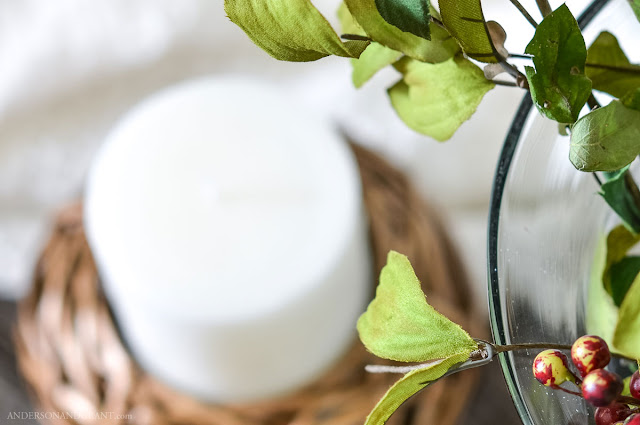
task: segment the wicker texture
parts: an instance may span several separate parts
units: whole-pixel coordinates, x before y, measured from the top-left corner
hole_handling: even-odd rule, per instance
[[[15,338],[19,367],[39,408],[44,412],[79,412],[76,419],[52,419],[50,423],[62,425],[116,424],[161,425],[308,425],[317,424],[350,425],[361,424],[370,410],[399,375],[367,374],[364,369],[365,364],[386,363],[368,353],[358,341],[333,369],[311,385],[289,396],[265,402],[242,405],[218,405],[204,404],[171,390],[140,369],[129,355],[120,338],[101,290],[96,268],[82,229],[81,206],[75,205],[64,210],[58,218],[54,232],[38,263],[31,292],[20,304]],[[376,272],[385,264],[387,250],[394,249],[409,256],[432,305],[476,336],[485,336],[484,321],[474,313],[462,267],[440,223],[418,197],[404,176],[376,155],[362,148],[354,146],[363,182],[365,203],[369,214]],[[414,397],[393,416],[389,424],[427,424],[450,425],[455,423],[478,377],[477,371],[466,371],[436,383]],[[106,417],[97,417],[94,412],[110,412]]]

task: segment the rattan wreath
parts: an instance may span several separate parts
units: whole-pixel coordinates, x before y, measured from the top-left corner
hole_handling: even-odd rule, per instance
[[[369,411],[400,375],[369,374],[364,371],[365,364],[384,363],[367,352],[358,341],[330,372],[309,386],[289,396],[265,402],[242,405],[217,405],[205,404],[171,390],[141,370],[130,356],[121,340],[100,287],[100,281],[83,231],[80,205],[73,205],[61,212],[52,235],[36,267],[32,289],[19,306],[15,337],[19,368],[41,412],[80,412],[72,417],[52,419],[50,423],[62,425],[126,424],[149,425],[307,425],[315,424],[361,425]],[[394,249],[409,255],[432,305],[476,336],[485,336],[484,321],[474,311],[462,266],[441,224],[408,183],[406,177],[372,152],[354,145],[364,188],[364,198],[370,220],[370,235],[375,258],[376,276],[384,262],[389,249]],[[454,424],[471,392],[477,377],[476,370],[454,375],[431,386],[405,404],[390,420],[388,424]]]

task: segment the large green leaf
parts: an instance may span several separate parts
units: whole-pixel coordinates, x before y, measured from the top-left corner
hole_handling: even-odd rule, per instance
[[[392,250],[388,255],[386,266],[382,269],[375,299],[371,302],[366,311],[358,320],[357,327],[361,340],[367,349],[379,357],[406,362],[420,362],[437,359],[442,359],[461,354],[467,357],[472,351],[477,349],[477,343],[458,325],[448,319],[429,305],[407,257]]]
[[[334,55],[346,57],[358,57],[369,43],[365,41],[352,41],[342,42],[328,22],[309,0],[290,0],[286,1],[276,0],[225,0],[225,10],[230,19],[244,30],[254,43],[276,59],[290,61],[313,61],[329,55]]]
[[[359,88],[381,69],[397,61],[403,54],[387,47],[375,42],[369,45],[358,59],[352,59],[352,68],[353,66],[352,80],[355,86]]]
[[[601,187],[599,193],[622,220],[624,225],[633,233],[640,233],[640,209],[637,203],[637,195],[640,195],[637,191],[637,187],[630,177],[628,165],[620,170],[608,174],[608,179]]]
[[[578,170],[587,171],[614,171],[622,168],[631,163],[640,152],[640,111],[625,107],[620,101],[614,100],[609,105],[592,111],[578,120],[572,127],[570,147],[570,160]]]
[[[592,81],[594,89],[608,93],[618,98],[622,97],[630,91],[640,87],[640,66],[631,64],[619,44],[615,36],[608,32],[602,32],[589,48],[588,50],[586,66],[586,75]]]
[[[375,0],[345,0],[348,9],[358,23],[371,39],[387,47],[405,54],[422,62],[437,63],[447,60],[456,54],[460,50],[457,44],[447,31],[435,25],[430,24],[431,32],[431,41],[401,30],[385,21],[376,8]]]
[[[492,63],[500,62],[500,58],[493,45],[484,17],[481,6],[480,0],[440,0],[439,4],[443,22],[450,33],[459,43],[466,55],[481,62]]]
[[[631,286],[624,299],[620,307],[618,319],[613,339],[613,344],[616,350],[625,355],[636,359],[640,359],[640,275],[638,275]]]
[[[622,225],[619,225],[610,231],[607,237],[606,244],[606,260],[602,275],[602,281],[604,289],[611,295],[612,294],[611,271],[612,266],[622,260],[630,249],[640,241],[640,235],[635,235]]]
[[[451,367],[468,359],[468,355],[462,354],[458,354],[446,358],[423,369],[418,369],[407,374],[400,380],[394,384],[377,404],[369,415],[366,420],[365,425],[383,425],[396,410],[409,398],[427,386],[432,382],[443,376]]]
[[[387,22],[405,32],[407,32],[426,39],[430,39],[430,4],[428,0],[374,0],[380,14]]]
[[[529,67],[525,68],[533,100],[536,106],[543,115],[561,123],[572,123],[576,121],[583,106],[591,94],[591,82],[584,74],[584,70],[587,53],[583,37],[578,24],[566,5],[562,5],[543,20],[537,28],[533,38],[526,48],[525,52],[532,55],[535,68]]]
[[[449,139],[464,121],[470,118],[486,93],[495,86],[485,78],[482,70],[466,59],[461,57],[456,57],[439,64],[426,64],[406,58],[396,62],[395,67],[405,76],[402,80],[389,89],[389,95],[393,106],[400,117],[410,128],[441,141]]]

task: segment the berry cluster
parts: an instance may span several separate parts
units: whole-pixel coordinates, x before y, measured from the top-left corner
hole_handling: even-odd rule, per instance
[[[533,364],[533,373],[537,380],[544,385],[576,395],[581,396],[596,408],[595,419],[597,425],[640,425],[640,389],[640,376],[638,370],[633,374],[630,381],[630,389],[631,397],[621,396],[624,387],[622,378],[618,375],[604,369],[609,364],[611,356],[609,349],[605,341],[601,337],[587,335],[579,338],[575,341],[571,349],[571,358],[580,376],[576,375],[570,368],[567,356],[559,350],[546,350],[539,353],[536,357]],[[570,382],[576,385],[580,391],[573,391],[559,386],[566,382]]]

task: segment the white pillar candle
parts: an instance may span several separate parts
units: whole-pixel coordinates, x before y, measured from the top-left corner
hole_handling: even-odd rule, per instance
[[[299,107],[269,85],[237,77],[217,77],[184,84],[153,96],[130,112],[108,137],[91,170],[86,190],[85,221],[87,235],[99,268],[104,288],[129,347],[142,367],[170,385],[207,401],[240,402],[277,396],[310,382],[334,363],[354,339],[356,318],[363,311],[370,285],[370,260],[357,166],[349,148],[330,123]]]

